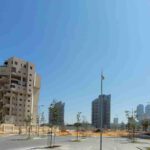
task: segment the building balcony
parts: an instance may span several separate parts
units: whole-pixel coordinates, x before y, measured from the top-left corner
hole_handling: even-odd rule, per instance
[[[5,107],[10,108],[10,104],[7,103],[2,106]]]
[[[2,110],[5,115],[7,115],[8,114],[9,116],[10,108],[8,107],[3,107],[3,109]]]
[[[15,91],[19,90],[20,86],[19,88],[18,84],[13,83],[12,82],[10,86],[11,90]]]
[[[13,83],[13,82],[17,84],[21,84],[21,79],[17,78],[11,78],[11,83]]]
[[[5,85],[5,84],[9,83],[9,77],[8,76],[4,76],[0,75],[0,83],[1,85]]]
[[[4,97],[10,97],[11,95],[11,93],[6,92],[8,93],[4,94]]]
[[[9,85],[5,85],[7,84],[0,86],[0,91],[7,91],[9,89]]]
[[[13,72],[15,73],[11,73],[11,79],[18,81],[21,81],[21,75],[17,73]]]
[[[6,66],[0,66],[0,76],[9,76],[10,72],[10,69]]]
[[[5,118],[5,123],[11,123],[11,124],[15,123],[15,121],[16,117],[11,115],[12,116],[6,115]]]

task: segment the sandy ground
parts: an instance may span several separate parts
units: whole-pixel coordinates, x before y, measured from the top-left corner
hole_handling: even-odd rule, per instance
[[[128,132],[124,131],[108,131],[106,132],[107,131],[103,132],[103,136],[104,136],[108,137],[106,136],[111,137],[122,137],[123,135],[123,137],[128,135]],[[79,136],[95,136],[93,137],[98,136],[101,134],[99,132],[95,133],[96,132],[79,132]],[[77,134],[77,132],[75,131],[69,131],[67,132],[63,132],[57,134],[61,136],[69,135],[76,136]]]

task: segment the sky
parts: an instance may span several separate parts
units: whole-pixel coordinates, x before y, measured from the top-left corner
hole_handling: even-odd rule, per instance
[[[125,120],[125,110],[130,110],[135,109],[137,105],[141,103],[145,105],[150,102],[150,0],[62,0],[6,0],[4,1],[0,0],[0,63],[12,56],[22,58],[35,64],[37,73],[42,77],[39,105],[44,105],[40,111],[44,111],[47,117],[48,107],[54,98],[65,102],[65,123],[75,123],[77,112],[82,112],[82,115],[86,117],[89,122],[91,122],[91,103],[100,93],[100,75],[102,70],[105,77],[104,84],[104,94],[111,94],[111,118],[118,117],[120,122]]]

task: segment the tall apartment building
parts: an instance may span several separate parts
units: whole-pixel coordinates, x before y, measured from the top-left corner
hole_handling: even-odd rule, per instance
[[[110,117],[111,113],[110,115],[111,107],[110,105],[111,101],[111,95],[100,95],[99,97],[95,99],[92,103],[92,125],[96,127],[96,128],[100,128],[101,122],[101,105],[102,107],[102,115],[103,113],[102,117],[103,115],[102,122],[102,127],[104,128],[108,128],[106,129],[110,128]]]
[[[144,117],[144,105],[143,104],[139,104],[137,107],[137,119],[140,121],[142,121]]]
[[[49,110],[49,124],[57,125],[62,126],[64,125],[64,109],[65,103],[61,102],[62,101],[57,102],[53,101],[54,102],[50,105]]]
[[[2,66],[0,66],[0,122],[5,123],[11,123],[17,125],[25,125],[25,119],[29,118],[29,115],[32,119],[32,123],[34,126],[36,123],[37,114],[38,108],[38,103],[40,88],[40,79],[39,75],[37,75],[35,71],[35,67],[33,64],[17,58],[15,57],[9,58],[11,59],[6,60]]]
[[[150,119],[150,104],[149,104],[145,106],[145,115],[146,119]]]
[[[115,125],[118,125],[119,124],[118,120],[119,120],[116,116],[113,121],[114,126]]]

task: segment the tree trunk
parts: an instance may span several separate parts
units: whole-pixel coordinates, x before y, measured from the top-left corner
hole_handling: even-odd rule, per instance
[[[52,135],[53,131],[52,133],[53,129],[52,128],[54,127],[51,127],[50,138],[50,147],[52,147],[52,142],[53,138]]]
[[[56,135],[54,130],[54,135],[53,146],[55,145],[55,141]]]
[[[79,130],[77,126],[77,140],[78,142],[79,135],[78,134],[78,130]]]
[[[29,127],[28,138],[32,137],[31,136],[31,125],[29,125]]]

